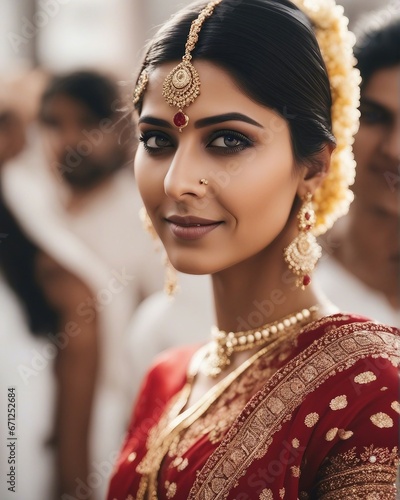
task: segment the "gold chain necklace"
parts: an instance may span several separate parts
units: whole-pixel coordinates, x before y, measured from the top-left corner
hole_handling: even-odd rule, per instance
[[[240,352],[252,349],[256,347],[268,344],[276,339],[278,336],[284,338],[290,332],[311,322],[316,318],[319,306],[315,305],[307,309],[304,309],[281,319],[252,330],[236,332],[228,332],[218,329],[215,325],[212,329],[211,334],[212,338],[208,345],[208,352],[201,366],[202,373],[211,377],[216,377],[225,369],[230,365],[232,353]]]
[[[188,379],[171,410],[171,419],[166,426],[150,446],[146,454],[135,470],[142,475],[136,496],[136,500],[158,500],[157,491],[158,474],[161,464],[173,441],[181,432],[189,427],[208,410],[213,403],[224,393],[231,384],[261,357],[271,355],[280,350],[281,344],[280,339],[276,338],[254,354],[210,389],[195,403],[181,413],[189,398],[194,378],[201,369],[207,352],[207,346],[203,346],[194,356],[189,368]],[[285,339],[292,342],[297,334],[293,331]]]

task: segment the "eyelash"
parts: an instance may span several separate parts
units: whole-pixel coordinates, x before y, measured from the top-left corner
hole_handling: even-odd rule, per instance
[[[390,123],[391,119],[388,115],[383,112],[384,111],[374,109],[366,106],[361,106],[360,108],[361,116],[360,120],[364,123],[372,125],[377,124],[386,124]]]
[[[229,137],[242,143],[238,145],[233,147],[227,147],[225,148],[217,146],[208,146],[209,148],[213,148],[217,153],[217,151],[222,154],[234,154],[242,151],[254,145],[254,141],[253,141],[244,135],[238,132],[230,130],[220,130],[212,135],[209,142],[211,143],[220,138],[225,137],[225,138]]]
[[[221,130],[212,134],[208,142],[208,148],[213,150],[216,154],[235,154],[253,146],[254,142],[244,135],[238,132],[230,130]],[[161,132],[157,132],[146,132],[140,135],[139,141],[143,143],[143,148],[151,155],[162,154],[166,150],[174,146],[173,141],[165,134]],[[223,137],[227,138],[227,137],[241,142],[242,143],[232,147],[211,146],[210,144],[218,139]],[[155,148],[148,146],[147,141],[154,137],[164,139],[170,143],[170,146]]]

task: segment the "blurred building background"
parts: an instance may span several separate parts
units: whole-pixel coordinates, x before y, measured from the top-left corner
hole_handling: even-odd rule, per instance
[[[1,0],[0,5],[0,72],[4,73],[39,65],[52,72],[68,71],[82,66],[113,71],[122,79],[129,80],[140,57],[143,44],[151,36],[156,26],[166,19],[181,6],[191,1],[173,0]],[[388,2],[384,0],[341,0],[352,23],[360,13],[395,3],[395,0]]]

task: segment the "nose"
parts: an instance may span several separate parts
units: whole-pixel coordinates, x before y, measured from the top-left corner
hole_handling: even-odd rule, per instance
[[[164,179],[164,190],[167,196],[175,200],[181,201],[186,197],[191,197],[200,199],[205,197],[207,193],[207,183],[204,178],[206,173],[204,166],[204,160],[201,159],[199,153],[192,148],[187,147],[183,148],[178,148],[172,160],[167,173]]]

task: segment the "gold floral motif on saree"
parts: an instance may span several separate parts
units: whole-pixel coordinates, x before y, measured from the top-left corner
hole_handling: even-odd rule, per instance
[[[363,330],[365,323],[352,323],[334,329],[314,342],[279,371],[279,376],[273,377],[259,393],[255,395],[236,421],[235,429],[231,429],[215,452],[211,455],[198,475],[187,500],[225,499],[245,473],[252,462],[265,456],[273,439],[274,434],[281,429],[283,424],[306,397],[332,376],[352,367],[356,362],[369,356],[381,357],[390,361],[393,365],[398,366],[400,362],[399,340],[382,325],[368,322],[368,330]],[[311,328],[318,328],[318,324],[330,323],[334,318],[327,318],[313,324]]]
[[[367,384],[377,380],[377,379],[376,375],[372,372],[371,371],[367,371],[365,372],[358,374],[360,375],[355,376],[354,381],[359,384]]]
[[[358,500],[362,498],[370,500],[394,500],[396,492],[394,484],[396,477],[396,467],[399,463],[397,446],[390,450],[386,448],[377,448],[370,446],[364,448],[363,453],[357,453],[355,447],[344,453],[326,459],[320,470],[316,490],[318,499],[325,500],[336,500],[341,497],[350,500]]]
[[[370,417],[371,422],[377,427],[380,428],[389,428],[393,427],[394,423],[392,418],[384,412],[380,412],[375,414]]]
[[[166,481],[165,484],[166,493],[166,497],[169,499],[174,498],[177,492],[177,487],[176,483],[171,483],[168,481]]]
[[[400,414],[400,405],[399,401],[393,401],[391,405],[391,408],[399,414]]]
[[[339,429],[337,434],[341,440],[346,440],[350,438],[354,435],[354,432],[350,430],[340,429]]]
[[[340,430],[336,427],[331,429],[327,432],[325,437],[326,441],[333,441],[338,433],[338,430]]]
[[[331,409],[335,411],[340,410],[346,408],[348,404],[347,397],[346,395],[341,395],[331,400],[331,401],[329,405]]]
[[[273,494],[271,490],[269,489],[264,489],[261,493],[259,497],[259,500],[273,500]]]

